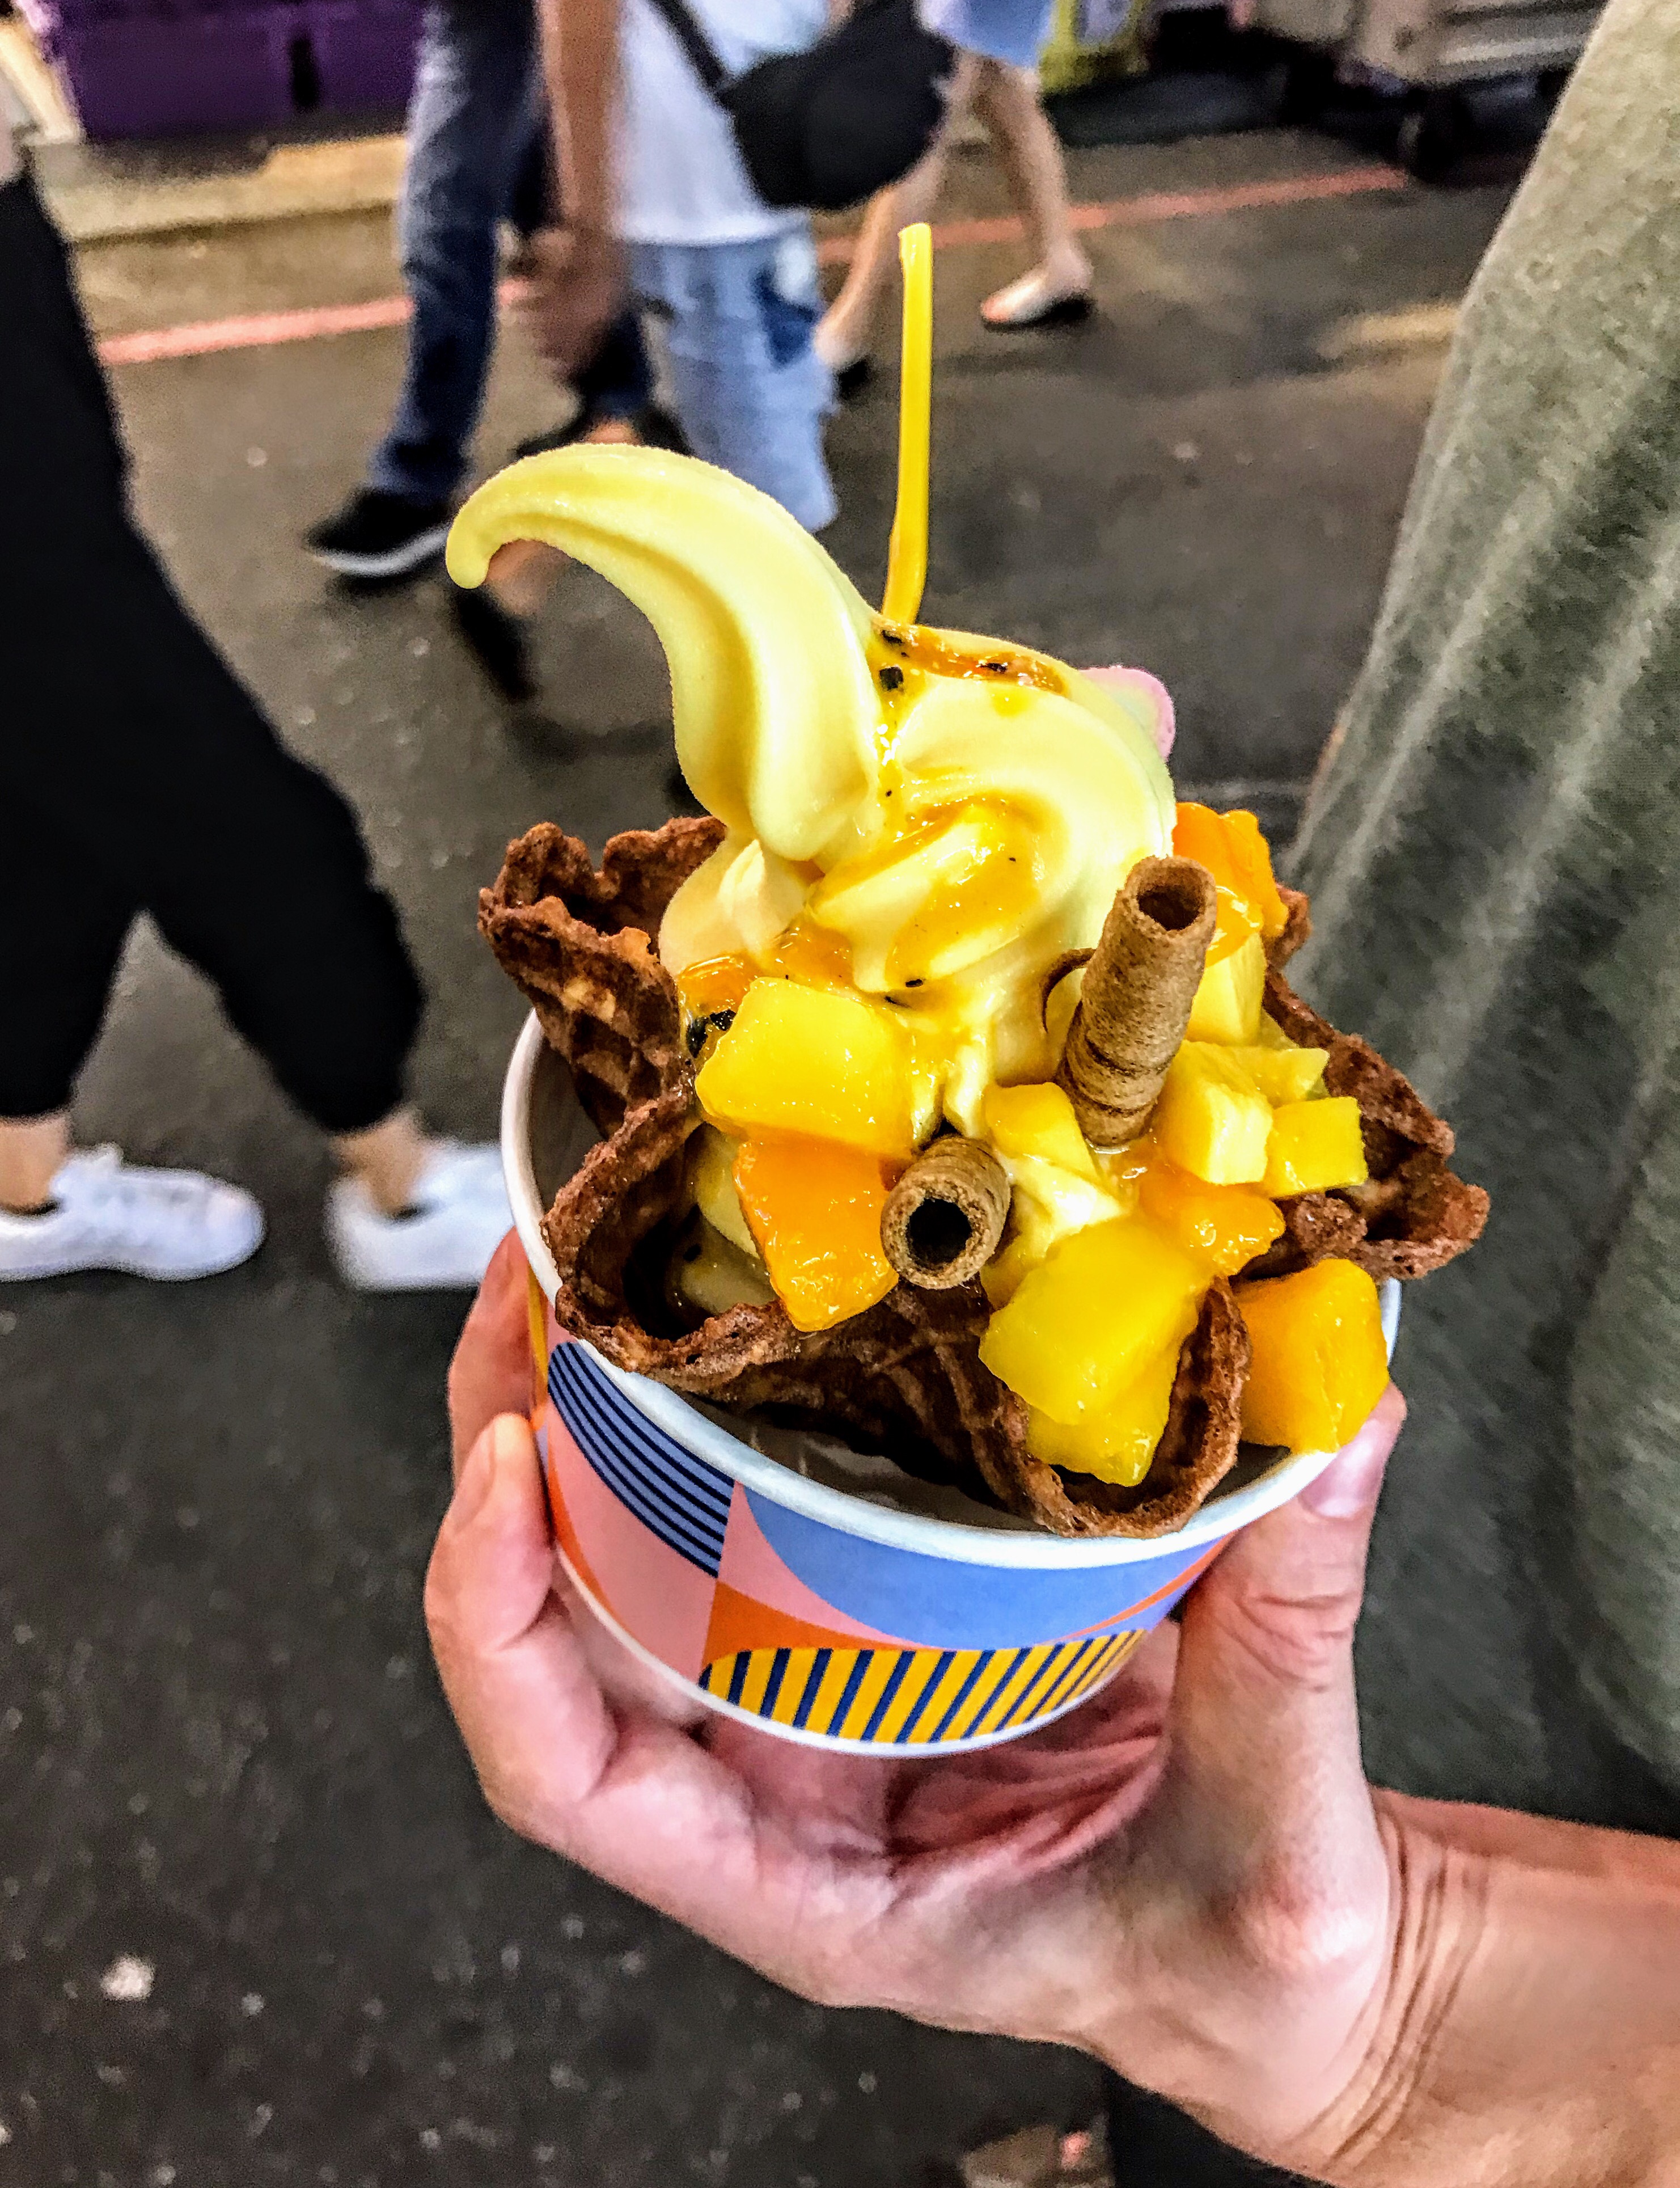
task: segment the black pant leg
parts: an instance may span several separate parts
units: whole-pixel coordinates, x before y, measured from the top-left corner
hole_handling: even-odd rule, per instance
[[[22,1120],[50,1114],[67,1108],[80,1069],[99,1031],[125,938],[137,907],[127,891],[99,869],[67,874],[55,830],[43,816],[14,798],[0,796],[0,1120]]]
[[[121,452],[59,240],[26,183],[0,192],[0,802],[35,814],[55,843],[65,888],[94,873],[101,894],[149,910],[167,940],[215,981],[232,1021],[265,1057],[285,1090],[329,1131],[364,1130],[397,1107],[423,997],[392,905],[373,883],[355,820],[324,778],[284,750],[260,710],[183,608],[127,514]]]

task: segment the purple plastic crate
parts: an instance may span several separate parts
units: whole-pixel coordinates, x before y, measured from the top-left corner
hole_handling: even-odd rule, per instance
[[[419,0],[270,0],[267,5],[189,6],[175,12],[123,0],[24,0],[26,14],[91,138],[132,138],[278,126],[307,111],[345,112],[404,105],[412,85],[420,23]]]
[[[321,92],[321,106],[334,111],[405,107],[414,83],[421,11],[413,0],[302,0]]]

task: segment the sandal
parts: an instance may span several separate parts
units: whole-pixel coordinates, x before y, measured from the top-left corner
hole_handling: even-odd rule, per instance
[[[987,298],[979,309],[983,324],[993,331],[1019,331],[1077,323],[1089,317],[1094,307],[1090,286],[1053,288],[1043,270],[1036,268]]]

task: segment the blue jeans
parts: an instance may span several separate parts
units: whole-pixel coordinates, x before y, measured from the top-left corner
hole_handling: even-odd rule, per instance
[[[822,422],[832,406],[832,379],[811,344],[821,306],[809,228],[799,226],[775,238],[711,245],[633,245],[630,255],[634,299],[663,332],[673,400],[679,425],[694,454],[736,475],[777,500],[807,529],[819,532],[832,520],[837,509],[823,451]]]
[[[505,218],[527,234],[553,219],[547,124],[532,0],[429,0],[408,126],[409,151],[398,221],[403,276],[414,307],[403,386],[391,427],[369,462],[370,485],[416,500],[444,500],[454,491],[466,469],[466,447],[478,420],[495,329],[499,223]],[[595,414],[630,414],[647,400],[648,376],[633,321],[609,330],[599,357],[578,376],[578,394]]]
[[[397,223],[403,277],[414,307],[403,386],[391,428],[369,461],[369,484],[420,501],[444,499],[455,489],[465,469],[465,447],[477,422],[494,333],[499,223],[519,210],[529,225],[541,224],[545,128],[532,0],[428,0],[408,126],[409,151]]]

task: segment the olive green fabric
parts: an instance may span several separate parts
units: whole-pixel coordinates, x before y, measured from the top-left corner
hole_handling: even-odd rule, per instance
[[[1373,1775],[1412,1789],[1672,1828],[1680,1824],[1680,10],[1669,0],[1614,0],[1466,302],[1418,471],[1369,657],[1347,709],[1343,744],[1305,821],[1292,871],[1312,892],[1317,930],[1299,984],[1338,1022],[1367,1032],[1458,1127],[1461,1171],[1491,1188],[1494,1214],[1484,1243],[1447,1272],[1408,1289],[1396,1372],[1413,1408],[1380,1516],[1360,1663]]]

